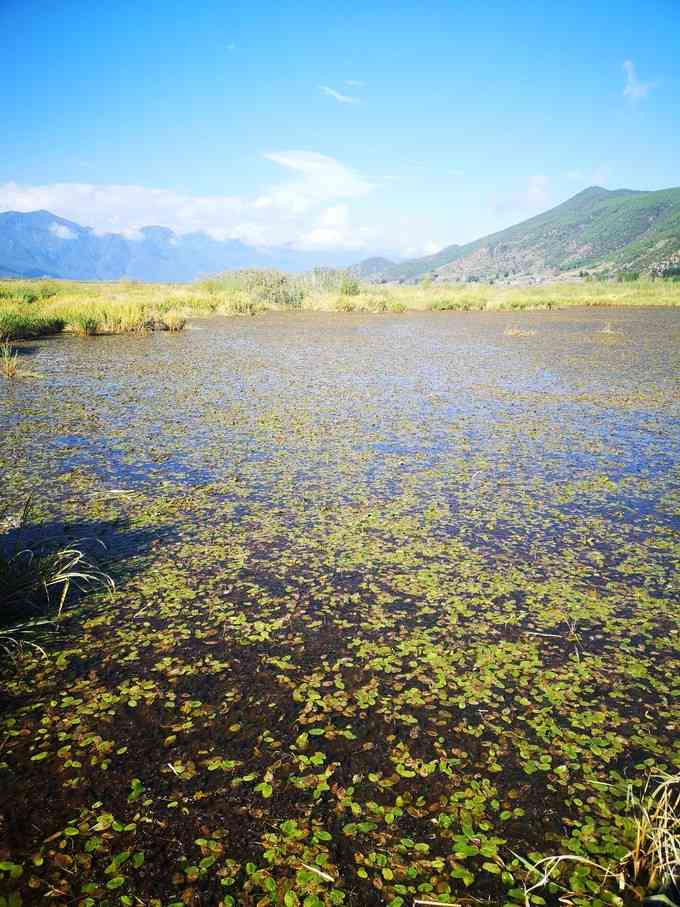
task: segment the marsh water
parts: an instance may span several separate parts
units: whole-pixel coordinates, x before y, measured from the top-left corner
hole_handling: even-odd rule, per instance
[[[680,311],[630,308],[500,313],[294,314],[194,321],[183,334],[51,339],[24,344],[22,362],[39,376],[0,386],[2,497],[12,507],[32,493],[37,513],[55,534],[94,540],[118,591],[75,602],[47,658],[28,653],[22,671],[6,676],[1,784],[7,857],[26,871],[4,881],[28,902],[56,889],[64,897],[193,904],[409,905],[416,898],[523,904],[526,869],[514,856],[572,851],[606,862],[619,860],[629,845],[624,786],[680,762],[677,721]],[[574,904],[617,904],[616,884],[583,865],[563,882]],[[533,894],[555,904],[564,889]]]

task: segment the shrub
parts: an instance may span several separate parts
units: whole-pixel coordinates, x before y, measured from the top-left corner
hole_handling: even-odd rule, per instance
[[[301,309],[304,296],[303,279],[297,279],[274,269],[243,269],[239,271],[230,272],[201,281],[198,286],[212,295],[224,294],[227,310],[237,314],[251,314],[264,307],[272,306],[290,309]],[[246,293],[254,307],[246,307],[245,312],[240,301],[234,302],[233,297]]]
[[[263,305],[273,305],[288,308],[301,308],[304,295],[304,291],[292,281],[288,275],[274,270],[251,271],[246,280],[246,287],[253,296],[255,301]]]

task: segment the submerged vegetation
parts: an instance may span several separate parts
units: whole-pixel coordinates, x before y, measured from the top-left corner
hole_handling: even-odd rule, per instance
[[[547,310],[573,306],[680,306],[680,282],[660,279],[618,283],[606,282],[556,283],[526,288],[503,287],[491,284],[445,284],[426,280],[416,286],[361,283],[350,272],[319,269],[308,274],[295,276],[272,270],[241,270],[183,285],[148,284],[129,282],[89,284],[64,281],[0,281],[0,340],[29,339],[66,330],[84,336],[127,333],[147,334],[155,330],[181,331],[190,317],[254,315],[264,311],[336,311],[342,313],[403,313],[409,311],[506,311]]]
[[[453,904],[465,907],[635,907],[677,878],[678,670],[678,400],[676,384],[678,310],[637,309],[522,311],[517,306],[507,318],[474,312],[457,319],[433,311],[377,318],[300,313],[197,324],[195,330],[140,347],[136,336],[91,343],[75,336],[34,348],[44,380],[0,384],[2,492],[15,509],[39,480],[44,524],[105,540],[115,592],[94,590],[63,611],[58,639],[42,651],[24,645],[4,672],[0,738],[0,895],[11,905],[38,903],[163,907],[418,907]],[[136,295],[184,316],[193,297],[246,308],[250,296],[216,282],[205,288],[123,288],[128,305]],[[302,298],[364,305],[367,297],[432,301],[444,288],[373,290],[348,295],[317,285]],[[625,299],[632,285],[616,283],[592,299]],[[492,288],[450,289],[470,304]],[[577,290],[547,289],[526,296],[537,302]],[[674,298],[659,284],[649,286],[648,298]]]

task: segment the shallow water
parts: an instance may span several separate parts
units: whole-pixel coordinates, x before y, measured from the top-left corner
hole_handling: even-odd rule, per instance
[[[151,490],[161,482],[196,483],[229,479],[238,468],[266,494],[283,471],[294,476],[302,495],[308,482],[334,496],[343,459],[357,458],[358,494],[373,493],[376,481],[417,476],[425,464],[443,466],[487,456],[497,464],[511,454],[512,472],[564,480],[584,468],[611,470],[614,476],[639,467],[653,475],[677,465],[677,384],[679,315],[673,310],[627,310],[505,314],[426,314],[367,316],[306,314],[194,322],[186,333],[96,338],[61,337],[31,344],[30,368],[44,377],[3,386],[1,411],[5,463],[14,463],[23,488],[39,477],[47,484],[75,466],[87,467],[103,483]],[[538,332],[533,336],[505,336],[508,326]],[[616,333],[600,333],[606,324]]]
[[[571,309],[540,313],[304,314],[193,322],[184,334],[93,338],[60,337],[27,344],[23,361],[42,377],[0,385],[2,496],[13,507],[32,492],[40,515],[55,532],[100,538],[119,583],[117,594],[75,609],[48,662],[29,656],[23,674],[8,680],[3,774],[9,854],[20,863],[37,850],[44,855],[34,893],[54,884],[80,898],[90,883],[105,893],[112,854],[139,847],[146,862],[123,873],[115,894],[210,905],[228,894],[239,904],[282,903],[287,891],[309,904],[406,904],[414,897],[468,895],[514,904],[522,875],[510,851],[551,853],[568,845],[606,860],[627,844],[623,827],[611,832],[623,797],[600,786],[643,775],[645,760],[671,768],[678,758],[674,683],[678,667],[677,603],[680,311],[656,309]],[[101,848],[82,850],[102,812],[136,828],[98,834]],[[336,883],[301,869],[302,862],[321,867]],[[80,833],[45,841],[70,823]],[[82,863],[77,882],[63,854]],[[127,801],[135,777],[145,793]],[[577,889],[575,904],[598,903]]]

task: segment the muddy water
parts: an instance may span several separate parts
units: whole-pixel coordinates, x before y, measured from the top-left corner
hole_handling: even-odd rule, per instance
[[[32,492],[37,513],[52,532],[105,542],[104,561],[119,583],[116,594],[75,602],[46,660],[28,652],[20,673],[6,676],[0,778],[5,857],[24,867],[37,852],[43,861],[1,883],[29,903],[53,889],[70,898],[117,896],[194,904],[404,905],[415,897],[519,904],[526,871],[513,853],[587,853],[605,863],[618,860],[630,845],[625,817],[625,781],[679,763],[675,680],[678,666],[679,368],[680,312],[660,309],[574,309],[545,313],[302,314],[193,322],[183,335],[53,339],[24,345],[23,362],[40,377],[0,385],[2,499],[13,508]],[[583,878],[570,880],[575,904],[592,905],[598,871],[583,869]],[[609,878],[598,903],[615,904],[617,885]],[[145,854],[113,866],[118,853]]]

